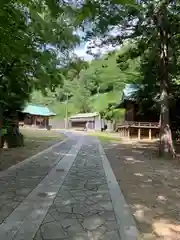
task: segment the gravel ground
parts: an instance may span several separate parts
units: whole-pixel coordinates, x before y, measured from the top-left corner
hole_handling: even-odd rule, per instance
[[[179,211],[180,207],[180,190],[179,186],[180,172],[180,165],[179,161],[158,159],[155,153],[156,145],[148,143],[132,143],[126,144],[120,143],[105,143],[104,145],[105,151],[115,174],[118,182],[128,204],[129,204],[142,236],[143,240],[180,240],[180,215]]]

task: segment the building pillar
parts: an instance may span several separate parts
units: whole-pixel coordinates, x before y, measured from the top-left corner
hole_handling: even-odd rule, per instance
[[[138,140],[142,139],[141,138],[141,128],[138,128]]]
[[[128,136],[127,135],[127,130],[128,129],[124,128],[124,137]]]
[[[129,140],[130,138],[130,128],[128,128],[127,131],[127,136]]]
[[[122,137],[122,129],[120,129],[120,137]]]
[[[32,114],[32,125],[35,126],[36,124],[36,116],[33,116]]]
[[[153,139],[152,138],[152,131],[153,130],[149,129],[149,140]]]
[[[45,121],[44,119],[45,125],[44,123],[45,126],[43,127],[48,128],[48,117],[45,117]]]

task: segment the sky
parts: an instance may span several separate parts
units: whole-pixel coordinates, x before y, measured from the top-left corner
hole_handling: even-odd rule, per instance
[[[93,58],[94,57],[86,53],[87,51],[88,46],[88,42],[86,43],[84,43],[80,45],[80,46],[76,48],[74,52],[75,52],[76,55],[82,58],[84,58],[84,60],[89,61],[91,61]]]
[[[87,41],[89,42],[83,43],[78,47],[76,48],[74,52],[75,52],[76,55],[82,58],[84,58],[84,60],[89,61],[90,61],[94,58],[92,57],[94,56],[87,54],[88,46],[91,45],[91,41]],[[119,47],[114,47],[110,45],[109,45],[105,47],[100,48],[102,49],[96,48],[94,48],[93,51],[94,54],[98,53],[100,50],[100,54],[104,54],[108,52],[112,51],[116,49],[119,49]]]
[[[88,54],[87,55],[88,46],[93,45],[94,45],[93,42],[94,40],[96,43],[100,43],[102,41],[98,38],[95,38],[97,39],[86,41],[87,42],[82,42],[81,45],[76,48],[74,52],[80,57],[87,61],[91,61],[93,58],[93,56]],[[104,54],[108,52],[112,51],[116,49],[117,49],[121,48],[117,46],[115,47],[113,47],[113,46],[109,44],[108,46],[99,48],[97,47],[93,48],[93,50],[90,50],[94,53],[93,54],[101,53],[99,54]],[[119,29],[115,28],[114,29],[110,31],[108,35],[111,36],[115,36],[119,33]],[[85,35],[85,33],[79,30],[77,32],[78,35],[79,33],[80,37],[84,37]]]

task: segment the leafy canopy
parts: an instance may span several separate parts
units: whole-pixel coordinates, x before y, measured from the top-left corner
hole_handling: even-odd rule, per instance
[[[17,1],[1,1],[0,6],[0,32],[1,36],[0,43],[0,100],[1,106],[5,109],[17,109],[23,105],[29,98],[33,88],[40,89],[45,92],[47,88],[54,89],[62,82],[62,76],[60,73],[60,66],[66,65],[69,57],[69,49],[73,48],[75,44],[79,43],[79,37],[74,34],[74,28],[70,19],[66,13],[62,11],[63,6],[58,8],[58,13],[55,10],[56,5],[54,1],[32,1],[21,0]]]

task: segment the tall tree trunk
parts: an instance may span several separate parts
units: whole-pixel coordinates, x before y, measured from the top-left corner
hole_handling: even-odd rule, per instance
[[[160,66],[159,70],[160,84],[160,102],[161,106],[160,115],[160,152],[160,156],[167,158],[176,156],[175,151],[173,144],[172,138],[172,134],[170,126],[169,105],[169,86],[168,65],[168,32],[167,5],[163,4],[161,9],[160,10],[158,18],[159,19],[158,24],[159,33],[160,37]]]
[[[2,148],[2,132],[3,118],[3,111],[1,105],[0,106],[0,162],[1,160],[2,155],[1,157]]]
[[[5,136],[5,139],[7,143],[8,148],[11,148],[20,147],[24,145],[24,141],[23,136],[20,132],[19,129],[19,125],[17,113],[16,111],[11,113],[8,120],[7,133]]]

